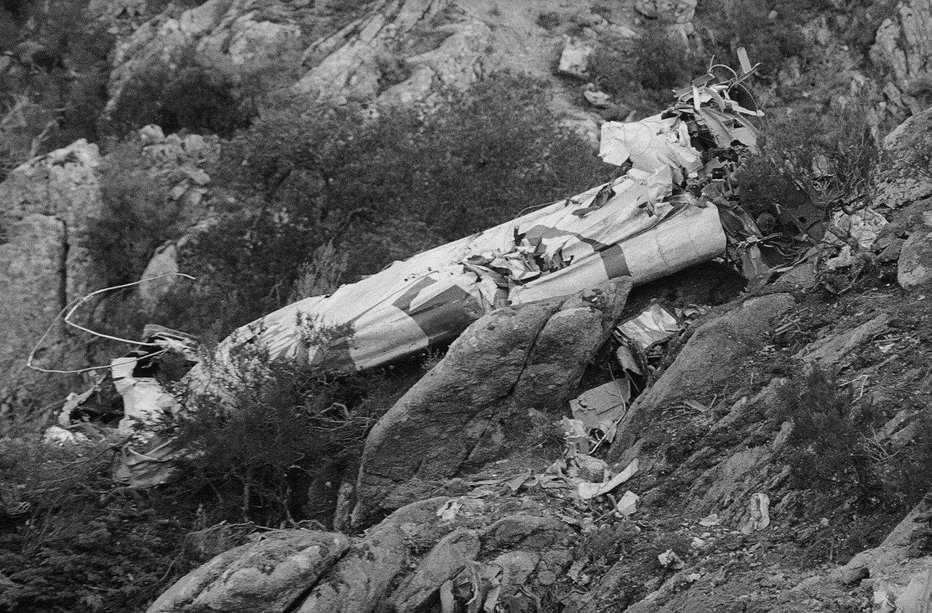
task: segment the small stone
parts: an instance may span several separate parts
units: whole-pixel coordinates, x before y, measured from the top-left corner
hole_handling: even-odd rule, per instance
[[[855,585],[868,578],[870,574],[868,567],[855,567],[857,568],[845,569],[840,578],[840,582],[844,585],[850,586],[851,585]]]
[[[588,60],[593,51],[593,47],[589,43],[582,41],[570,39],[565,46],[561,54],[558,67],[560,73],[586,80],[589,76],[588,69]]]
[[[593,106],[597,108],[610,108],[612,105],[612,99],[610,95],[604,92],[596,90],[591,90],[587,89],[583,93],[584,98]]]

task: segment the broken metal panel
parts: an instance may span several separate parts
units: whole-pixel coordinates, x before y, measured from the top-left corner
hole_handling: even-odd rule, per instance
[[[634,343],[642,351],[657,343],[665,341],[680,331],[681,327],[677,319],[670,313],[658,304],[654,303],[635,317],[621,324],[617,328],[622,335]]]
[[[604,384],[586,391],[575,399],[570,401],[570,406],[574,419],[579,420],[587,434],[593,430],[599,430],[606,441],[611,442],[614,438],[616,430],[616,424],[623,418],[632,396],[630,379],[622,378]]]
[[[111,375],[115,389],[123,399],[124,415],[119,424],[118,433],[128,436],[138,434],[141,429],[147,430],[158,424],[161,418],[175,406],[175,400],[154,377],[136,375],[134,371],[141,361],[136,357],[121,357],[113,360],[111,364]]]

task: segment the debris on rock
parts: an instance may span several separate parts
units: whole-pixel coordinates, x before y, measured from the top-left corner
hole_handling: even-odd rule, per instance
[[[658,559],[663,567],[673,570],[679,570],[683,569],[685,565],[683,561],[672,549],[668,549],[668,550],[658,555]]]
[[[855,241],[859,249],[866,251],[871,249],[884,227],[888,222],[884,216],[870,208],[863,208],[850,214],[843,211],[836,211],[832,216],[830,224],[830,232],[826,233],[826,241],[830,243],[836,243],[840,241],[838,236],[849,237]]]
[[[597,89],[587,87],[583,92],[583,96],[590,105],[597,108],[607,109],[612,107],[613,103],[611,95]]]
[[[763,493],[754,493],[751,498],[749,505],[749,511],[750,517],[742,528],[742,532],[746,534],[766,529],[770,524],[769,508],[770,504],[770,499],[768,495]]]
[[[637,505],[641,498],[629,490],[619,499],[619,500],[615,507],[616,512],[623,517],[629,517],[637,511]]]
[[[44,444],[53,444],[61,446],[68,445],[73,445],[88,441],[88,437],[80,432],[74,432],[61,427],[53,425],[44,432],[42,440]]]
[[[595,483],[587,482],[579,483],[577,487],[579,498],[583,500],[588,500],[606,494],[610,492],[623,483],[629,480],[638,471],[638,461],[635,459],[623,470],[609,480],[601,483]]]
[[[588,436],[594,430],[598,431],[599,439],[610,443],[614,439],[617,423],[623,416],[632,396],[631,382],[627,377],[608,382],[585,392],[569,403],[575,421],[581,422],[583,432]]]
[[[633,342],[643,351],[654,345],[665,341],[680,331],[681,327],[676,317],[658,304],[654,303],[637,316],[621,324],[617,328],[621,335]]]

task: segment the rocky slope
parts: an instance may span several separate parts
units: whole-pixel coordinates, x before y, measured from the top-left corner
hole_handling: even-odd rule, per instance
[[[485,404],[459,404],[455,395],[434,400],[428,413],[413,409],[446,386],[482,396],[482,389],[515,386],[508,368],[485,374],[483,362],[500,364],[484,343],[509,341],[520,326],[495,321],[502,318],[542,319],[533,307],[490,314],[467,331],[428,378],[401,400],[369,438],[356,496],[366,510],[373,508],[371,475],[405,463],[405,457],[434,458],[415,471],[393,472],[390,496],[382,483],[374,500],[390,516],[374,524],[357,508],[355,528],[369,528],[351,540],[339,534],[287,530],[232,550],[184,578],[153,604],[149,611],[455,611],[459,610],[556,611],[921,611],[929,602],[928,502],[925,498],[905,519],[863,496],[896,495],[895,474],[878,466],[899,454],[909,455],[921,441],[932,388],[928,374],[928,262],[927,198],[910,199],[888,191],[883,212],[891,219],[869,253],[880,256],[879,267],[861,276],[848,268],[820,271],[805,263],[751,297],[740,297],[691,324],[673,361],[627,411],[605,462],[547,442],[545,415],[521,427],[521,437],[508,436],[504,459],[484,466],[457,463],[459,443],[471,446],[470,429],[455,427],[467,407],[482,414]],[[874,415],[871,444],[887,458],[875,460],[887,486],[865,492],[839,478],[819,488],[801,488],[794,478],[794,430],[804,427],[787,413],[788,391],[814,367],[836,370],[858,406]],[[913,145],[894,135],[886,141],[888,160],[876,170],[879,185],[895,185]],[[586,345],[548,344],[547,358],[555,364],[576,364],[575,352]],[[576,333],[598,337],[603,324],[573,319]],[[903,125],[900,131],[921,135],[930,110]],[[625,476],[595,496],[587,488],[617,474]],[[637,493],[635,506],[616,506],[624,490]],[[544,395],[558,400],[565,384]],[[807,461],[829,464],[833,458],[816,456]],[[850,283],[842,292],[831,289],[841,280]]]
[[[884,154],[872,177],[871,207],[886,223],[865,245],[843,231],[847,256],[824,244],[750,294],[711,297],[706,286],[690,293],[685,284],[631,293],[625,281],[561,302],[493,312],[472,326],[428,375],[397,402],[369,435],[358,472],[343,475],[333,531],[292,529],[258,533],[179,580],[152,604],[148,611],[689,611],[928,611],[932,581],[928,490],[928,408],[932,395],[928,302],[932,268],[932,111],[928,111],[932,16],[924,0],[903,0],[875,27],[866,59],[847,47],[823,19],[808,25],[832,80],[788,70],[761,86],[763,102],[793,104],[780,96],[793,88],[830,110],[863,95],[873,107],[873,127],[910,117],[883,140]],[[382,0],[361,3],[213,0],[187,9],[173,5],[153,17],[137,2],[92,4],[118,37],[108,89],[110,110],[119,105],[127,83],[153,62],[169,65],[192,57],[222,73],[248,78],[276,64],[276,85],[319,105],[403,105],[428,100],[443,86],[463,87],[501,68],[517,69],[548,81],[561,116],[591,134],[601,120],[585,58],[604,37],[635,38],[646,19],[695,42],[697,2],[549,3],[437,0]],[[25,372],[23,362],[57,312],[102,284],[88,261],[84,232],[101,208],[99,146],[80,141],[20,165],[0,186],[0,366],[3,370],[0,400],[36,410],[21,421],[41,421],[76,382]],[[702,310],[664,347],[645,388],[620,419],[614,441],[586,454],[556,427],[570,397],[607,377],[588,368],[618,321],[635,314],[652,298]],[[208,217],[212,194],[208,169],[222,147],[217,137],[141,132],[148,172],[177,177],[171,196],[189,209],[192,223]],[[824,424],[805,432],[791,406],[829,404],[839,388],[865,423],[852,439],[867,452],[868,473],[831,445],[848,434]],[[38,366],[74,370],[101,360],[84,338],[54,326],[35,357]],[[177,270],[177,245],[167,245],[153,257],[145,276]],[[809,374],[821,368],[839,378],[812,393]],[[822,475],[816,484],[799,480],[805,463]],[[142,297],[151,304],[159,291],[150,288]]]
[[[495,71],[508,68],[544,80],[554,93],[553,104],[566,121],[594,139],[603,114],[626,113],[637,104],[616,95],[605,110],[591,103],[602,95],[597,77],[586,70],[589,56],[606,40],[635,40],[643,34],[640,26],[656,24],[701,45],[694,22],[697,2],[576,3],[543,7],[534,2],[458,2],[454,0],[420,0],[350,3],[281,3],[264,0],[214,0],[188,8],[172,5],[154,16],[145,3],[107,4],[92,3],[87,10],[116,36],[106,113],[120,105],[126,84],[154,65],[177,66],[194,62],[243,82],[263,76],[256,87],[285,88],[317,104],[407,104],[428,99],[443,87],[463,87]],[[101,207],[95,172],[99,150],[79,142],[17,170],[3,185],[3,231],[7,244],[1,280],[14,296],[25,296],[19,288],[22,276],[49,279],[50,287],[42,296],[4,304],[8,352],[21,362],[25,349],[36,342],[36,329],[21,322],[33,317],[27,303],[62,306],[96,283],[85,284],[80,245],[75,242]],[[869,117],[875,127],[920,111],[928,93],[927,71],[932,56],[925,26],[931,19],[924,1],[900,2],[888,15],[878,6],[871,15],[886,15],[872,37],[867,62],[848,46],[826,18],[812,22],[806,31],[825,58],[804,74],[786,69],[774,81],[757,84],[761,103],[768,107],[800,101],[836,109],[866,95],[875,110]],[[17,246],[35,241],[55,243],[47,257],[24,266]],[[35,212],[49,217],[48,206],[67,228],[35,228],[36,219],[24,224],[22,219]],[[21,203],[36,201],[33,191],[52,181],[48,203],[32,208]],[[5,378],[6,395],[19,398],[32,394],[19,381]],[[174,247],[165,245],[153,270],[171,270]],[[78,245],[68,253],[69,265],[59,265],[63,245]],[[35,404],[43,406],[59,396],[40,393]],[[66,204],[58,194],[79,191],[78,199]],[[63,292],[51,287],[63,283],[69,287]],[[51,236],[65,231],[70,239]]]

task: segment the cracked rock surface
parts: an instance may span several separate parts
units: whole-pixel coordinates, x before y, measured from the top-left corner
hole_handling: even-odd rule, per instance
[[[83,295],[95,284],[88,253],[81,241],[87,219],[100,211],[100,189],[97,172],[100,156],[96,145],[80,140],[71,145],[35,159],[14,169],[0,186],[0,296],[0,372],[0,398],[19,398],[31,396],[41,402],[59,396],[69,385],[68,381],[40,376],[24,368],[30,350],[59,311],[67,304]],[[68,360],[80,359],[80,352],[67,351],[68,334],[59,327],[51,332],[37,358],[40,365],[59,367]]]
[[[455,476],[464,465],[478,465],[496,458],[512,447],[530,427],[529,409],[554,413],[569,399],[593,355],[608,338],[623,309],[631,284],[631,279],[623,277],[572,297],[499,309],[478,320],[453,343],[445,358],[382,417],[366,440],[357,485],[353,523],[359,524],[376,511],[392,510],[405,503],[403,486],[413,479],[427,481]]]

